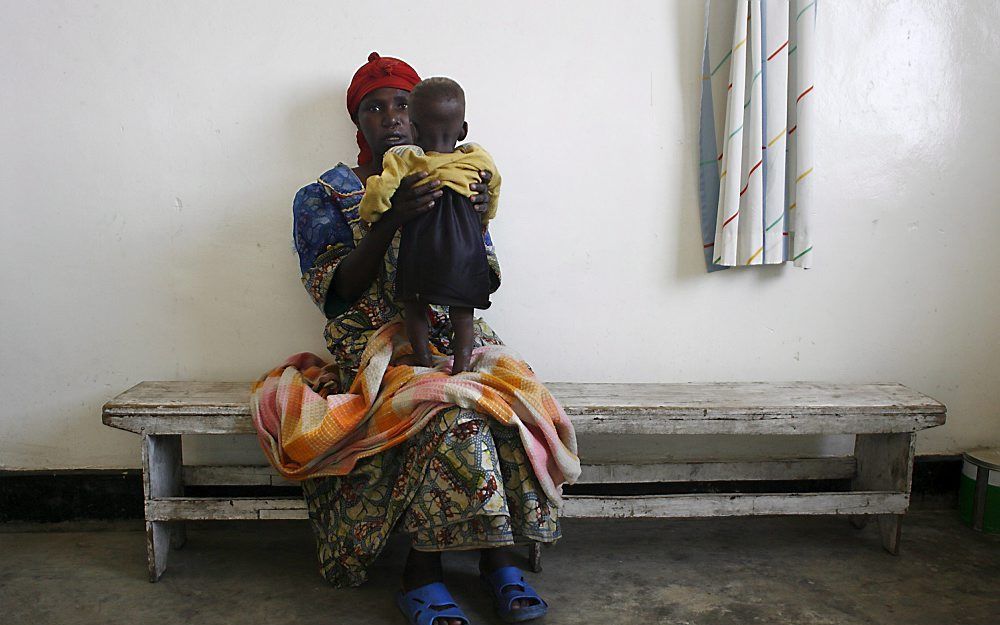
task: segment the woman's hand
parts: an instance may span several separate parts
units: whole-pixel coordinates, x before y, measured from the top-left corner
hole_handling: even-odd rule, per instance
[[[343,302],[353,302],[372,284],[382,266],[384,257],[399,227],[408,221],[429,211],[435,206],[435,200],[441,196],[440,182],[436,180],[420,186],[413,186],[419,181],[428,177],[428,173],[420,172],[403,178],[398,189],[391,199],[391,206],[364,236],[356,246],[339,264],[334,274],[331,292],[336,294]]]
[[[484,213],[488,210],[490,197],[488,185],[492,177],[492,173],[487,171],[481,171],[480,176],[481,182],[471,184],[469,189],[477,194],[470,198],[474,208],[479,213]]]
[[[392,208],[383,215],[383,221],[388,220],[393,226],[398,227],[413,219],[430,211],[435,205],[435,201],[442,196],[443,192],[440,188],[441,184],[437,179],[422,185],[416,186],[418,182],[427,178],[429,174],[425,172],[419,172],[402,178],[399,187],[391,199]]]

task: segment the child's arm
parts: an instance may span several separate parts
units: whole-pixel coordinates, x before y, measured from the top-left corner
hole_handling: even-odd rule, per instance
[[[382,214],[390,209],[392,197],[399,188],[402,180],[408,175],[425,170],[424,153],[420,147],[413,145],[404,145],[391,148],[383,155],[383,170],[380,175],[372,176],[367,179],[365,193],[359,206],[359,216],[367,222],[373,223],[381,219]],[[421,186],[432,182],[432,178],[422,178],[413,186]]]

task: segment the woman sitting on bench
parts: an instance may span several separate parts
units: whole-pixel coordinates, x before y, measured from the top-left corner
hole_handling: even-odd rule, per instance
[[[359,461],[349,475],[304,480],[304,493],[317,540],[322,575],[336,586],[359,586],[396,525],[410,535],[412,545],[404,569],[398,603],[411,622],[428,623],[428,604],[436,625],[459,625],[468,622],[444,586],[441,552],[479,549],[482,575],[504,620],[528,620],[545,614],[546,604],[519,575],[512,546],[533,541],[551,543],[561,537],[557,512],[540,489],[516,428],[507,427],[474,411],[453,406],[440,411],[417,435],[400,445]],[[404,178],[388,212],[370,228],[359,219],[358,207],[367,177],[381,173],[383,155],[392,146],[412,143],[407,107],[409,92],[420,78],[406,62],[373,54],[356,73],[347,94],[348,110],[358,130],[358,168],[339,164],[299,191],[294,200],[294,235],[305,288],[327,316],[326,339],[341,371],[341,393],[353,379],[370,336],[401,312],[393,297],[399,229],[404,223],[431,210],[441,193],[438,183],[415,185],[426,173]],[[446,313],[434,308],[430,313],[430,339],[439,351],[448,355],[451,330]],[[475,320],[475,345],[501,344],[499,337],[480,319]],[[499,286],[500,272],[488,233],[485,237],[493,289]],[[477,211],[487,207],[487,178],[472,187]]]

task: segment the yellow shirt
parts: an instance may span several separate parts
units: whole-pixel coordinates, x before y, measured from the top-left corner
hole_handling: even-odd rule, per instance
[[[368,222],[378,221],[383,213],[391,208],[390,200],[398,188],[403,177],[419,171],[425,171],[430,175],[416,186],[426,184],[435,179],[465,197],[476,195],[470,188],[471,184],[480,182],[479,171],[488,171],[493,173],[488,185],[490,195],[487,211],[480,216],[484,225],[496,216],[501,178],[490,155],[480,146],[471,143],[458,146],[453,153],[424,152],[418,146],[406,145],[390,148],[383,157],[383,174],[369,177],[366,182],[366,189],[359,207],[360,218]]]

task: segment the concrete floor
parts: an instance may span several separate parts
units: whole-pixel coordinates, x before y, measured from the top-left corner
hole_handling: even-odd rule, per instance
[[[960,524],[954,511],[920,511],[909,514],[903,532],[902,556],[894,557],[882,552],[873,526],[857,531],[839,517],[613,521],[569,519],[564,524],[565,537],[557,546],[543,551],[544,571],[529,579],[553,607],[541,624],[607,623],[734,624],[763,623],[826,624],[884,623],[950,625],[1000,623],[1000,536],[976,534]],[[146,582],[144,535],[137,524],[103,527],[0,526],[0,623],[8,625],[152,623],[329,624],[378,623],[405,624],[390,599],[395,589],[406,544],[395,540],[372,572],[371,581],[359,589],[333,590],[316,574],[309,527],[303,522],[235,523],[190,523],[188,546],[172,554],[168,570],[157,585]],[[477,583],[475,554],[461,553],[446,558],[451,590],[474,623],[499,623]]]

